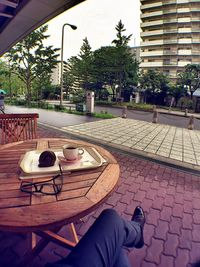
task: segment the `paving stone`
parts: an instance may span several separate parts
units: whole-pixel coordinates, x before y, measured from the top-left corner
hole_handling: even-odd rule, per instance
[[[121,215],[123,215],[124,211],[126,208],[127,204],[120,202],[118,202],[116,206],[115,204],[115,210]]]
[[[198,225],[194,224],[193,227],[192,236],[192,240],[195,242],[200,242],[200,225]]]
[[[177,217],[173,217],[172,215],[171,220],[171,221],[169,225],[169,231],[170,233],[180,235],[180,231],[182,227],[182,219]]]
[[[185,229],[192,230],[193,226],[193,218],[191,214],[184,213],[183,216],[182,221],[183,229]]]
[[[146,251],[147,249],[145,245],[142,249],[138,249],[132,250],[131,251],[128,256],[131,266],[137,267],[141,267],[141,265],[144,261],[145,255],[146,255]]]
[[[147,252],[147,257],[146,255],[145,260],[155,264],[159,265],[161,258],[161,254],[163,250],[163,248],[164,242],[162,240],[158,240],[153,238],[152,240],[152,244],[151,245],[148,249]]]
[[[184,200],[189,201],[193,201],[193,197],[190,191],[189,193],[187,190],[187,185],[186,183],[184,195]],[[193,206],[193,204],[191,209],[192,211]]]
[[[160,262],[159,267],[173,267],[174,265],[174,258],[170,256],[162,255],[161,258],[161,264]]]
[[[152,239],[154,235],[156,227],[153,225],[146,223],[145,227],[144,228],[144,241],[147,246],[150,246],[152,242]]]
[[[176,257],[177,255],[177,249],[179,244],[178,240],[178,236],[173,234],[168,233],[167,236],[167,240],[164,244],[164,254],[170,256]]]
[[[151,188],[154,189],[158,189],[160,185],[161,184],[157,181],[153,181],[151,184]]]
[[[142,202],[142,207],[144,210],[147,215],[152,207],[152,203],[153,201],[149,199],[145,198]]]
[[[174,196],[172,195],[166,195],[165,199],[164,200],[164,205],[169,207],[173,207],[174,203]]]
[[[143,185],[144,177],[144,176],[139,175],[135,178],[134,182],[135,180],[135,183],[138,183]],[[142,166],[141,167],[142,169]]]
[[[160,215],[160,219],[165,221],[170,222],[172,213],[172,208],[170,207],[166,207],[164,206],[162,210]]]
[[[196,198],[193,198],[193,208],[195,209],[199,209],[200,211],[200,199]]]
[[[198,210],[194,209],[193,212],[193,220],[195,224],[200,224],[200,210]]]
[[[147,219],[147,223],[150,224],[157,226],[158,224],[159,217],[160,215],[160,211],[159,211],[155,209],[150,209]]]
[[[160,182],[160,187],[162,187],[167,188],[168,184],[168,181],[164,181],[164,180]]]
[[[138,190],[134,197],[135,200],[138,201],[142,202],[146,195],[146,192],[141,190]]]
[[[163,207],[164,202],[164,198],[158,196],[157,198],[156,196],[153,202],[153,208],[161,211]]]
[[[175,191],[175,187],[173,186],[169,186],[167,189],[167,194],[170,195],[174,195],[176,190]]]
[[[184,199],[183,194],[179,193],[178,192],[175,196],[174,201],[175,203],[183,205],[184,201]]]
[[[156,267],[157,265],[158,264],[150,263],[152,262],[143,261],[141,267]]]
[[[177,204],[175,203],[173,207],[172,214],[175,218],[176,217],[182,218],[183,214],[183,206],[181,204]]]
[[[178,249],[177,254],[177,256],[175,260],[175,266],[187,266],[187,262],[188,263],[190,258],[189,257],[189,251],[184,249]]]
[[[199,252],[200,250],[200,243],[192,242],[192,249],[190,253],[190,263],[192,263],[192,264],[196,262],[198,260],[199,262],[200,258]]]
[[[142,184],[141,189],[145,191],[148,191],[150,189],[151,183],[144,181]]]
[[[169,223],[165,221],[159,220],[158,225],[155,230],[155,236],[157,239],[161,239],[165,241],[167,236],[167,233],[169,229]]]
[[[123,195],[121,199],[120,198],[120,202],[124,203],[128,205],[132,202],[131,201],[134,197],[134,193],[129,191],[126,191]]]
[[[151,189],[147,191],[146,196],[148,199],[154,200],[157,194],[157,190],[153,189]]]
[[[107,201],[107,203],[114,206],[117,205],[118,201],[120,201],[120,200],[122,197],[122,195],[117,193],[118,192],[113,192],[111,196]]]
[[[181,230],[180,241],[180,248],[185,249],[191,250],[189,249],[191,249],[192,239],[192,234],[191,230],[187,230],[183,229]]]

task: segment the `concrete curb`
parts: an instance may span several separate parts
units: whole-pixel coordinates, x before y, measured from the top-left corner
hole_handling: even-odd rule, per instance
[[[157,163],[172,167],[172,168],[179,169],[186,172],[190,172],[195,174],[199,174],[200,170],[200,166],[180,161],[173,159],[168,158],[148,152],[141,151],[134,149],[129,148],[122,145],[116,144],[109,142],[104,141],[90,136],[77,134],[75,133],[62,128],[60,128],[39,122],[38,124],[48,128],[56,130],[64,133],[67,134],[72,137],[75,138],[82,139],[80,140],[91,142],[98,145],[100,144],[106,148],[111,148],[119,152],[138,157],[145,160],[149,160]]]

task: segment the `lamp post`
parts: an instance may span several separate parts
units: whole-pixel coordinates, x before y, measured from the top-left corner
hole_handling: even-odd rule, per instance
[[[61,48],[61,83],[60,98],[60,106],[64,105],[63,104],[63,55],[64,39],[64,30],[65,26],[69,26],[70,27],[74,30],[75,30],[78,28],[74,25],[72,25],[68,23],[64,23],[66,24],[63,24],[62,29],[62,33]]]

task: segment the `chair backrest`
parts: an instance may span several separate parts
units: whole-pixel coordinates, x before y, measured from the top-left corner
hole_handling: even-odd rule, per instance
[[[0,144],[4,144],[19,141],[37,138],[37,120],[39,116],[37,113],[31,113],[29,114],[0,114]]]

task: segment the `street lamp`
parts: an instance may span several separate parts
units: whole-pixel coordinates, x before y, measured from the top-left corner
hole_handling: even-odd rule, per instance
[[[60,98],[60,106],[62,106],[63,102],[63,54],[64,38],[64,27],[67,26],[71,27],[74,31],[75,30],[78,28],[74,25],[72,25],[68,23],[64,23],[66,24],[63,24],[62,29],[62,33],[61,48],[61,83]]]

